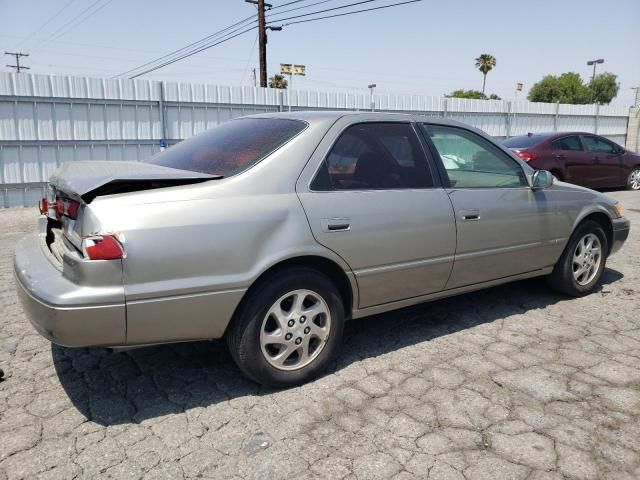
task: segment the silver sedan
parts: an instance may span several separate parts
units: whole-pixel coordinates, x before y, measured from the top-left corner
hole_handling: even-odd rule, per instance
[[[596,288],[608,256],[618,250],[628,236],[629,224],[620,205],[601,193],[556,181],[547,171],[534,171],[490,137],[464,124],[424,116],[346,112],[298,112],[255,116],[234,120],[180,143],[144,162],[75,162],[65,164],[51,177],[48,196],[41,201],[40,230],[17,243],[14,262],[18,289],[32,324],[43,336],[60,345],[124,347],[225,337],[236,363],[248,377],[277,387],[298,384],[318,375],[338,351],[346,319],[366,316],[524,278],[546,276],[552,288],[571,296],[585,295]]]

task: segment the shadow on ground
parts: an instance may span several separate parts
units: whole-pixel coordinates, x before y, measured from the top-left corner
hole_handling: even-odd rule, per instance
[[[245,379],[230,357],[223,341],[209,341],[149,347],[125,352],[115,352],[104,349],[72,349],[51,345],[53,361],[62,385],[75,407],[88,418],[102,425],[109,425],[136,422],[172,413],[180,413],[199,406],[204,407],[239,396],[268,394],[273,391]],[[513,315],[545,307],[569,299],[550,291],[541,279],[532,279],[460,296],[424,304],[347,323],[345,331],[345,341],[341,354],[329,370],[329,375],[352,363],[368,357],[372,357]],[[619,271],[605,269],[600,290],[624,277]]]

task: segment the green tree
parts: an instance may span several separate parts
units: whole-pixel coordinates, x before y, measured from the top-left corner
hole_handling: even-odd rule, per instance
[[[484,95],[485,91],[486,79],[487,73],[493,69],[496,65],[496,58],[489,54],[482,54],[475,59],[475,65],[483,75],[483,81],[482,94]]]
[[[572,104],[586,104],[591,102],[591,91],[583,82],[579,74],[574,72],[568,72],[557,76],[549,75],[545,76],[542,80],[533,85],[528,95],[528,99],[533,102],[542,102],[551,103],[556,102]]]
[[[447,97],[452,98],[480,99],[484,99],[485,97],[483,93],[477,90],[468,90],[460,89],[452,92],[451,94],[447,95]]]
[[[271,88],[282,89],[286,89],[288,86],[288,82],[284,76],[285,75],[275,74],[275,75],[269,78],[269,87]]]
[[[499,96],[495,94],[491,94],[488,98],[481,92],[477,90],[469,90],[459,89],[452,92],[448,95],[445,95],[449,98],[456,98],[477,99],[481,99],[502,100]]]
[[[617,76],[609,72],[605,72],[596,76],[589,85],[589,89],[591,90],[592,98],[592,102],[602,104],[608,104],[617,96],[620,86],[617,82]]]

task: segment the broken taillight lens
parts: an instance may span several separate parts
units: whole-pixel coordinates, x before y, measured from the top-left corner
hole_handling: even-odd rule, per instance
[[[57,197],[55,205],[55,212],[58,219],[62,216],[66,216],[72,219],[76,219],[78,212],[80,204],[76,201],[69,199]]]
[[[91,260],[111,260],[124,258],[124,249],[120,242],[113,235],[101,235],[97,236],[87,237],[83,239],[83,247],[87,257]]]

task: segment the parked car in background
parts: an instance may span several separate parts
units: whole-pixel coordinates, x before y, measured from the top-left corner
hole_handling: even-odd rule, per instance
[[[234,360],[248,377],[269,385],[286,386],[301,383],[319,374],[339,350],[345,319],[358,318],[529,277],[547,276],[553,288],[572,296],[586,295],[595,289],[608,256],[620,249],[630,229],[619,203],[598,192],[556,181],[548,171],[536,171],[486,134],[461,123],[415,115],[345,112],[291,112],[260,115],[234,120],[177,144],[145,162],[68,162],[50,178],[50,196],[42,201],[40,231],[24,238],[16,245],[14,263],[18,291],[31,322],[44,337],[61,345],[125,347],[225,337]]]
[[[535,169],[549,170],[560,180],[591,188],[625,187],[631,190],[640,190],[640,154],[628,151],[615,143],[599,135],[576,132],[533,134],[513,137],[503,141],[504,145]]]

